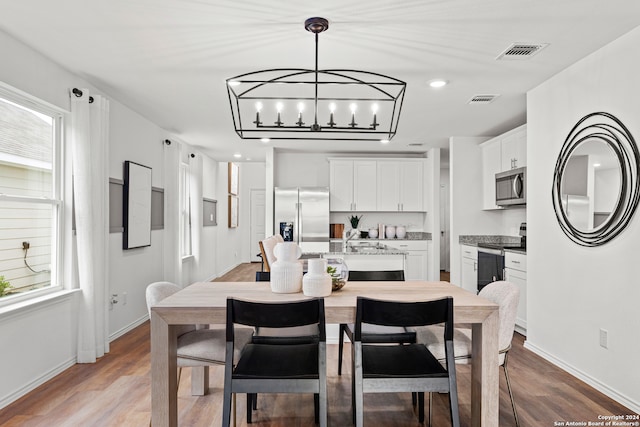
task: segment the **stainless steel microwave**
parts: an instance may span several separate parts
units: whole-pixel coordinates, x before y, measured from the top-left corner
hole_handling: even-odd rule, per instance
[[[505,206],[522,205],[526,204],[526,167],[523,167],[495,174],[496,180],[496,205],[501,206]]]

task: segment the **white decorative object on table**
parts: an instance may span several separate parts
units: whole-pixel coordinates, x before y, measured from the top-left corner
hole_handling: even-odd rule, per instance
[[[394,238],[396,233],[396,229],[395,226],[386,226],[385,234],[386,238],[390,238],[388,239]]]
[[[396,226],[395,234],[397,239],[404,239],[406,236],[406,228],[403,226]]]
[[[369,238],[374,238],[374,239],[378,237],[378,229],[374,228],[372,228],[368,230],[369,235],[368,233]]]
[[[302,264],[297,260],[302,254],[300,247],[294,242],[277,243],[274,249],[274,254],[277,260],[273,264],[270,269],[270,284],[272,292],[277,293],[296,293],[301,291],[302,287],[302,277],[303,271]]]
[[[303,278],[303,292],[305,296],[320,297],[330,296],[332,289],[332,280],[331,276],[327,271],[327,260],[322,258],[308,259],[308,271]]]

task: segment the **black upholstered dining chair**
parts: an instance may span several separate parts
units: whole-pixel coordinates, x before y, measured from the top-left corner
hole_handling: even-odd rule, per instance
[[[315,420],[323,427],[327,425],[326,358],[326,340],[324,306],[324,299],[316,299],[279,303],[254,302],[228,298],[227,304],[226,345],[228,355],[233,353],[236,325],[243,325],[255,328],[294,328],[314,324],[318,330],[318,338],[313,340],[303,337],[296,343],[293,337],[289,336],[287,340],[275,339],[256,339],[245,345],[235,366],[229,359],[225,365],[225,375],[223,421],[223,426],[229,426],[231,411],[232,395],[245,392],[249,396],[258,393],[314,393]]]
[[[453,347],[453,298],[449,297],[431,301],[413,302],[382,301],[358,296],[357,303],[353,347],[353,389],[352,393],[355,425],[359,427],[363,426],[363,394],[378,392],[416,392],[423,396],[425,392],[445,392],[449,395],[452,426],[460,427],[456,377]],[[384,326],[413,327],[444,324],[442,329],[445,346],[445,363],[443,366],[424,344],[391,345],[367,344],[362,341],[362,328],[365,323]]]
[[[388,327],[368,324],[363,326],[362,339],[363,343],[397,343],[399,344],[416,342],[416,336],[415,332],[402,327]],[[404,270],[391,270],[389,271],[349,271],[348,281],[405,281]],[[339,333],[338,376],[342,374],[342,365],[344,341],[345,335],[353,343],[353,339],[354,323],[349,324],[340,324]]]

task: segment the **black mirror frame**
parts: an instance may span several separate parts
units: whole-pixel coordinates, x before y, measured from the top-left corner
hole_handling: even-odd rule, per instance
[[[597,112],[588,114],[578,121],[569,133],[559,154],[554,173],[552,196],[556,217],[562,230],[571,240],[580,245],[590,247],[602,245],[613,239],[626,228],[637,208],[640,197],[640,153],[633,137],[624,124],[617,118],[611,114],[604,112]],[[598,140],[608,145],[614,152],[621,167],[621,189],[615,208],[607,220],[601,225],[591,231],[580,230],[571,224],[562,205],[562,177],[572,153],[582,142],[593,139]]]

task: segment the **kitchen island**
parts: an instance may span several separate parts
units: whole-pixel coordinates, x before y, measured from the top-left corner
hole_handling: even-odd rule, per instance
[[[342,259],[350,270],[364,271],[381,270],[405,270],[407,251],[390,246],[376,241],[356,240],[347,242],[339,241],[330,242],[329,252],[307,252],[303,253],[303,258],[315,258],[320,257],[328,259]]]

